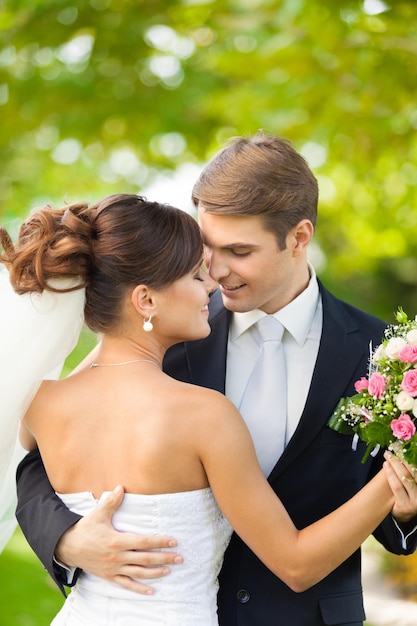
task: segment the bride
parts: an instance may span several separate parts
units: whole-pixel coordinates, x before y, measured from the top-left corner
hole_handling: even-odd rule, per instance
[[[170,534],[178,539],[184,563],[154,585],[154,594],[140,595],[83,572],[53,625],[143,624],[217,626],[217,576],[232,527],[270,569],[295,591],[301,591],[318,582],[352,554],[392,508],[393,499],[388,480],[398,471],[395,459],[345,505],[303,530],[297,530],[260,469],[249,433],[234,405],[218,392],[177,381],[162,372],[161,364],[166,350],[176,343],[208,336],[208,300],[216,285],[202,267],[202,242],[197,222],[185,212],[132,195],[122,194],[107,197],[93,206],[75,203],[57,211],[47,206],[32,214],[22,226],[15,245],[4,229],[0,229],[0,241],[4,251],[0,258],[10,274],[2,279],[11,315],[6,329],[11,347],[5,362],[19,363],[18,374],[11,366],[2,388],[3,414],[8,416],[9,451],[13,448],[16,419],[22,415],[21,440],[26,449],[39,447],[51,484],[68,507],[82,515],[94,509],[116,483],[123,486],[127,495],[112,521],[118,530],[147,534]],[[64,359],[81,327],[82,311],[87,325],[102,338],[94,362],[63,380],[41,380]],[[22,369],[28,367],[27,380],[22,388]],[[22,318],[14,317],[21,307]]]

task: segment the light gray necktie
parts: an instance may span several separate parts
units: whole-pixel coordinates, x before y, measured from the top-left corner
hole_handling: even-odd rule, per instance
[[[281,323],[272,316],[265,316],[255,324],[262,341],[262,348],[249,379],[240,404],[240,411],[246,422],[253,439],[259,462],[265,475],[268,476],[284,450],[285,444],[287,409],[287,399],[286,368],[284,351],[282,343],[282,336],[285,329]]]

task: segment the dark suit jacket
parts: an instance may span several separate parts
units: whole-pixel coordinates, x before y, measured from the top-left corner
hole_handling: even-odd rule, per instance
[[[353,383],[367,372],[370,339],[376,347],[382,340],[384,323],[337,299],[320,285],[323,302],[323,329],[319,352],[305,408],[298,427],[282,456],[269,477],[270,483],[283,502],[297,527],[302,528],[332,511],[359,490],[381,466],[381,456],[361,465],[362,450],[351,451],[351,438],[331,431],[326,424],[340,397],[354,393]],[[219,614],[221,626],[310,626],[337,625],[359,626],[365,619],[362,598],[359,550],[324,580],[302,594],[294,593],[265,567],[237,536],[233,535],[220,577]],[[54,495],[44,475],[38,454],[32,453],[24,459],[18,471],[18,520],[31,545],[55,580],[62,587],[62,572],[53,564],[53,553],[58,539],[80,517],[69,512]],[[170,349],[164,361],[164,369],[175,378],[224,392],[229,313],[222,306],[220,294],[216,292],[212,297],[210,305],[211,336],[207,339],[178,345]],[[374,534],[388,549],[396,553],[404,553],[395,526],[389,516]],[[417,544],[415,540],[407,551],[412,552]]]

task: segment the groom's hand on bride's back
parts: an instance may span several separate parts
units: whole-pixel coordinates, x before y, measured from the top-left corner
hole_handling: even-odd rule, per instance
[[[72,567],[77,567],[138,593],[147,594],[153,593],[153,588],[134,579],[155,579],[170,573],[169,565],[182,563],[183,559],[179,553],[165,551],[161,552],[162,548],[175,548],[178,542],[170,536],[156,535],[144,536],[116,531],[112,525],[112,516],[123,500],[124,490],[120,486],[115,488],[103,502],[93,511],[84,517],[67,531],[61,538],[54,553],[58,560]]]

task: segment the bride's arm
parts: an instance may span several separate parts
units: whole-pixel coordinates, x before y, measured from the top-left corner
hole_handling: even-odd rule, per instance
[[[302,530],[297,530],[281,502],[264,477],[257,461],[251,438],[238,412],[223,396],[218,396],[213,403],[200,402],[208,410],[199,421],[198,433],[201,458],[218,504],[236,532],[264,563],[272,571],[296,592],[301,592],[320,581],[350,556],[364,541],[392,509],[394,499],[383,470],[378,475],[350,500],[330,514]]]

